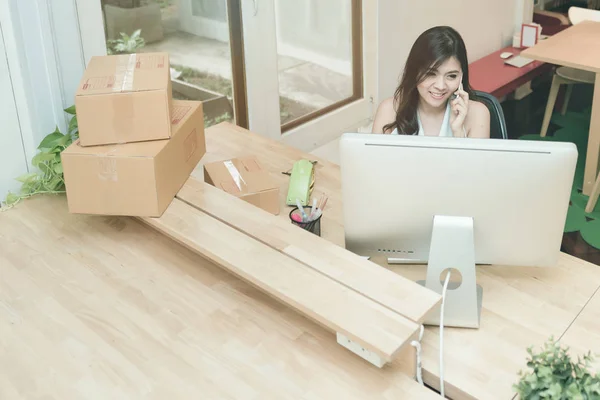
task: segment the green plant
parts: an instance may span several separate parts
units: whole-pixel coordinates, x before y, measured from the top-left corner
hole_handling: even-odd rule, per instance
[[[166,8],[173,5],[174,4],[174,0],[158,0],[158,3],[161,9]]]
[[[71,106],[63,111],[72,116],[69,122],[68,131],[65,135],[56,127],[55,131],[47,135],[41,142],[38,147],[39,152],[34,156],[31,163],[34,168],[34,171],[15,178],[22,183],[19,193],[15,193],[9,192],[1,209],[3,211],[14,206],[23,199],[39,194],[52,194],[65,193],[65,185],[63,175],[63,168],[60,155],[62,151],[68,147],[72,142],[78,138],[78,126],[75,107]]]
[[[532,347],[527,349],[528,354],[527,365],[530,369],[527,373],[519,372],[520,380],[513,387],[522,399],[531,400],[545,399],[554,400],[595,400],[600,399],[600,378],[589,370],[594,359],[590,353],[578,358],[576,362],[571,359],[568,348],[562,347],[551,338],[544,345],[539,353],[535,353]]]
[[[107,54],[111,55],[120,54],[128,54],[135,53],[139,49],[145,46],[145,42],[141,35],[141,31],[142,30],[138,29],[130,36],[122,32],[120,34],[121,38],[114,40],[107,40]]]

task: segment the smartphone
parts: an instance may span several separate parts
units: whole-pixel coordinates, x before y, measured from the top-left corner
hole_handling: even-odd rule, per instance
[[[453,100],[459,97],[458,92],[458,91],[462,91],[463,90],[462,81],[459,85],[459,87],[457,91],[453,93],[452,97],[452,101]]]

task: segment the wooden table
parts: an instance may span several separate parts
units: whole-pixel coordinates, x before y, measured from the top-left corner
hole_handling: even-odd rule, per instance
[[[591,119],[584,179],[583,191],[584,195],[590,195],[597,175],[600,150],[600,29],[600,22],[584,21],[546,39],[521,53],[525,57],[553,64],[591,71],[596,73]]]
[[[435,392],[421,386],[405,373],[413,373],[414,358],[398,360],[382,369],[377,368],[337,344],[335,335],[220,268],[135,219],[76,215],[68,214],[65,196],[38,196],[0,215],[0,399],[186,399],[389,399],[426,400],[440,398]],[[282,186],[288,178],[280,173],[288,168],[293,160],[307,155],[240,130],[229,129],[225,125],[207,130],[208,153],[202,162],[222,159],[256,150]],[[317,190],[330,192],[332,206],[324,219],[324,231],[329,237],[344,238],[333,222],[338,217],[339,187],[337,167],[321,159]]]
[[[71,398],[93,393],[104,398],[191,398],[201,393],[207,398],[400,399],[427,399],[436,397],[404,374],[405,366],[395,362],[379,370],[336,344],[333,335],[179,245],[130,218],[90,217],[67,214],[64,197],[41,197],[27,201],[0,217],[0,399],[38,397]],[[479,330],[445,328],[445,363],[446,395],[455,399],[511,399],[518,371],[525,368],[526,346],[542,344],[550,335],[567,337],[590,328],[580,313],[600,287],[600,268],[562,253],[559,266],[555,269],[479,267],[478,282],[484,288],[482,324]],[[344,239],[338,166],[226,123],[207,129],[207,153],[193,175],[202,180],[202,163],[255,153],[281,186],[281,200],[283,205],[289,177],[282,174],[299,158],[317,159],[315,195],[327,192],[329,199],[322,223],[322,237],[342,246]],[[438,329],[427,328],[423,341],[424,378],[428,384],[438,387]],[[424,276],[424,266],[393,266],[394,271],[413,280]],[[589,341],[581,333],[573,338],[593,351],[600,351],[600,342]],[[280,218],[288,219],[284,205]]]
[[[509,94],[514,91],[522,85],[543,74],[550,70],[551,65],[539,61],[535,61],[523,67],[519,68],[505,64],[505,60],[499,56],[504,52],[509,52],[516,56],[522,51],[520,49],[509,46],[486,56],[469,64],[469,78],[471,86],[476,90],[492,94],[499,99]]]
[[[481,329],[476,330],[446,328],[444,332],[446,395],[455,399],[509,399],[513,397],[512,384],[518,380],[517,371],[526,368],[526,347],[540,345],[553,334],[557,338],[564,334],[591,297],[600,287],[600,268],[595,265],[562,253],[558,267],[549,269],[491,266],[478,268],[477,278],[484,291]],[[221,160],[228,157],[255,153],[281,186],[281,202],[283,206],[288,177],[280,173],[286,171],[300,156],[313,160],[317,158],[236,127],[223,124],[211,129],[207,139],[207,147],[211,152],[203,162]],[[322,224],[322,237],[339,245],[344,246],[342,203],[339,179],[339,166],[324,160],[317,159],[315,195],[319,196],[324,191],[329,195],[329,200]],[[437,328],[427,328],[424,338],[424,351],[423,362],[425,382],[434,388],[439,388],[439,337]],[[377,263],[413,280],[425,279],[425,266],[390,266],[382,259],[374,259]],[[197,179],[203,179],[202,168],[198,168],[193,174]],[[283,210],[279,218],[289,218]]]

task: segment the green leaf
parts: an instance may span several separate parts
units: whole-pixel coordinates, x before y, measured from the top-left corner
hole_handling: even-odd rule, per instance
[[[61,163],[59,164],[54,165],[54,172],[55,172],[62,175],[63,173],[63,167]]]
[[[5,203],[8,205],[10,205],[16,203],[18,200],[19,202],[19,196],[18,196],[15,194],[10,192],[6,195],[6,199]]]
[[[58,146],[62,146],[64,148],[68,147],[68,146],[72,141],[72,139],[70,135],[64,135],[64,136],[56,141],[56,145]]]
[[[48,149],[52,148],[56,145],[55,142],[64,136],[57,127],[56,127],[55,131],[49,134],[43,139],[38,147],[38,149]]]
[[[55,191],[62,190],[63,188],[63,181],[61,176],[59,175],[55,175],[49,183],[44,186],[46,186],[46,190],[51,191]]]
[[[32,161],[32,165],[39,168],[41,163],[52,161],[55,159],[55,154],[51,153],[44,153],[42,152],[33,157]]]
[[[26,173],[28,174],[24,174],[16,178],[16,180],[22,183],[31,182],[37,179],[38,177],[39,176],[35,173]]]
[[[78,130],[78,121],[76,117],[76,116],[72,118],[71,119],[69,122],[68,132],[69,134],[75,132],[73,131]]]
[[[33,193],[35,193],[40,190],[41,186],[41,183],[39,179],[38,180],[30,181],[23,183],[22,187],[21,188],[21,194],[24,195],[29,195]]]
[[[76,109],[74,104],[66,109],[64,109],[65,112],[71,115],[76,115]]]

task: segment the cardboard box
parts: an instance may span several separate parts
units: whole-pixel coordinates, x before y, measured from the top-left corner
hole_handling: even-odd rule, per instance
[[[171,86],[169,56],[166,52],[91,57],[75,96],[75,101],[81,146],[127,143],[171,138],[171,124],[172,90]]]
[[[84,147],[77,140],[61,153],[69,210],[72,213],[157,217],[161,215],[186,181],[206,151],[202,103],[194,101],[175,101],[173,127],[174,135],[172,139],[119,145]]]
[[[276,215],[280,213],[279,187],[271,177],[267,171],[263,169],[255,156],[248,156],[217,162],[206,164],[204,166],[204,178],[206,182],[269,212]]]

